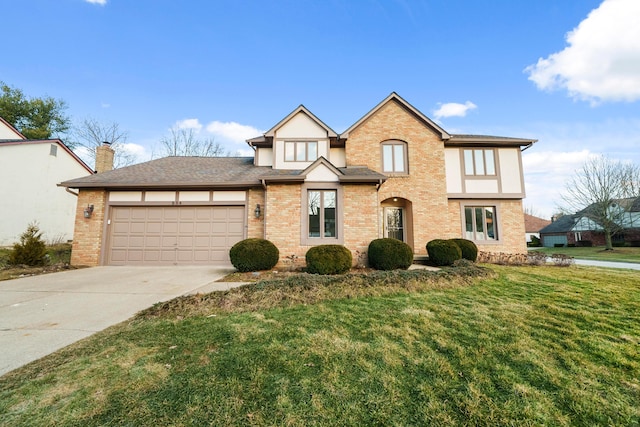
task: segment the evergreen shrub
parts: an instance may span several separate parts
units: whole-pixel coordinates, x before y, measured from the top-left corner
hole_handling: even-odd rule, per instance
[[[279,259],[279,251],[273,243],[265,239],[253,238],[249,238],[241,241],[237,243],[230,249],[229,254],[231,262],[236,269],[241,272],[245,272],[267,270],[273,268],[277,263]]]
[[[352,254],[347,248],[341,245],[319,245],[309,249],[305,255],[307,268],[306,269],[307,273],[324,275],[335,274],[342,274],[348,272],[352,266]]]
[[[371,241],[368,248],[368,258],[370,266],[378,270],[384,270],[407,269],[413,264],[413,251],[409,245],[399,240],[391,238],[382,238]]]
[[[461,251],[463,260],[464,259],[474,262],[477,260],[478,254],[478,249],[476,244],[472,241],[467,239],[459,238],[449,239],[457,244]]]
[[[8,263],[13,265],[41,266],[47,264],[46,251],[46,245],[42,238],[42,232],[40,232],[39,227],[34,223],[30,224],[25,232],[21,234],[19,243],[15,243],[12,250],[9,255]]]
[[[439,239],[435,239],[427,243],[426,247],[430,261],[437,266],[445,266],[452,265],[457,260],[462,259],[462,252],[459,246],[454,242],[450,240]]]

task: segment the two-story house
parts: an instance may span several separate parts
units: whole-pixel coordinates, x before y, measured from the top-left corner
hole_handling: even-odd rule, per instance
[[[60,185],[80,190],[72,263],[88,265],[109,264],[205,264],[228,263],[228,250],[237,241],[251,237],[267,238],[280,249],[281,263],[303,261],[309,247],[322,244],[342,244],[353,252],[354,262],[365,261],[368,244],[378,237],[393,237],[407,242],[418,255],[426,254],[426,242],[436,238],[465,237],[477,243],[481,251],[518,253],[526,251],[522,199],[525,195],[521,156],[521,151],[536,142],[530,139],[450,134],[396,94],[391,94],[340,135],[301,105],[262,135],[246,141],[256,151],[253,157],[231,158],[169,157],[65,182]],[[91,206],[91,215],[84,214]]]
[[[56,185],[61,181],[81,176],[87,176],[93,173],[92,169],[88,166],[59,139],[29,140],[12,125],[0,117],[0,246],[9,246],[19,241],[20,237],[31,223],[36,223],[43,234],[43,239],[49,242],[65,242],[73,238],[77,197]]]

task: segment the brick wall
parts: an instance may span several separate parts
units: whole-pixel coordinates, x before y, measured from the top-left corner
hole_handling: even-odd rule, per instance
[[[477,242],[476,243],[480,251],[487,252],[516,253],[524,253],[527,251],[525,235],[524,217],[521,200],[502,200],[488,201],[484,200],[479,203],[484,206],[493,205],[497,206],[498,210],[497,214],[498,226],[498,241],[484,244]],[[449,210],[448,219],[449,221],[448,232],[445,238],[463,237],[462,217],[460,200],[451,200],[449,203]],[[473,203],[473,201],[466,200],[467,203]]]
[[[265,199],[264,189],[250,189],[248,192],[248,204],[247,208],[248,212],[247,225],[247,238],[264,238]],[[254,211],[258,203],[261,206],[262,213],[260,218],[255,218]]]
[[[380,224],[379,205],[375,186],[371,185],[345,185],[343,193],[344,205],[344,231],[345,237],[344,244],[352,253],[354,265],[366,266],[367,262],[366,253],[370,242],[379,237]]]
[[[80,190],[78,198],[75,221],[74,237],[72,247],[71,264],[75,266],[95,266],[99,265],[100,259],[100,253],[103,236],[103,226],[107,194],[105,190]],[[90,218],[84,218],[84,209],[89,205],[93,205],[94,209]]]
[[[307,248],[300,245],[301,226],[300,222],[301,208],[301,186],[294,184],[277,184],[268,186],[265,197],[266,201],[266,208],[264,214],[265,227],[266,231],[265,238],[273,243],[279,249],[280,255],[279,266],[294,265],[304,265],[304,257]]]
[[[404,199],[410,202],[406,205],[413,219],[412,240],[414,252],[418,254],[426,254],[426,244],[430,239],[447,237],[449,227],[444,156],[444,145],[440,137],[408,111],[395,101],[389,101],[351,133],[346,143],[346,157],[348,165],[364,165],[376,171],[382,171],[381,142],[388,140],[398,140],[407,142],[409,176],[390,177],[380,188],[378,198],[380,202],[395,198]],[[382,210],[378,204],[375,208],[382,224]]]

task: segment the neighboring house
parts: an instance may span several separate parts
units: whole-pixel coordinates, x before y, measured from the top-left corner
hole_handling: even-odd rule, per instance
[[[543,228],[551,224],[551,220],[548,220],[541,218],[526,213],[524,214],[525,228],[525,238],[527,243],[532,242],[532,237],[540,238],[539,231]]]
[[[605,246],[605,236],[601,225],[588,218],[587,213],[591,207],[588,207],[576,213],[555,218],[551,224],[540,230],[540,235],[543,246],[548,247],[574,245],[580,245],[586,242],[595,246]],[[620,231],[611,236],[614,242],[623,243],[640,244],[640,197],[617,200],[613,207],[620,212],[615,216],[620,218]]]
[[[525,193],[520,151],[534,144],[535,140],[504,137],[450,134],[394,92],[340,135],[301,105],[262,135],[246,141],[255,151],[254,157],[235,158],[169,157],[64,182],[60,185],[80,190],[72,263],[88,265],[112,265],[229,264],[228,251],[233,244],[244,238],[267,238],[280,250],[280,264],[303,263],[306,251],[316,244],[341,244],[351,250],[355,263],[364,262],[369,243],[376,238],[391,237],[406,241],[418,255],[426,255],[426,242],[438,238],[465,237],[476,242],[482,251],[518,253],[526,251],[522,198]],[[94,206],[91,218],[84,218],[82,206]]]
[[[28,140],[8,122],[0,118],[0,201],[0,246],[9,246],[17,242],[30,223],[37,223],[46,241],[66,241],[72,239],[74,227],[77,196],[56,185],[60,182],[73,178],[90,175],[94,172],[81,160],[59,139],[41,140]]]

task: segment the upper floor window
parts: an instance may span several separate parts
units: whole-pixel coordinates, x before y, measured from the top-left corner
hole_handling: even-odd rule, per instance
[[[318,141],[289,141],[285,143],[285,161],[296,162],[305,162],[318,160]]]
[[[382,143],[382,160],[383,172],[405,174],[408,172],[407,155],[407,144],[400,141],[387,141]]]
[[[496,175],[494,150],[492,149],[464,149],[464,159],[465,175]]]

